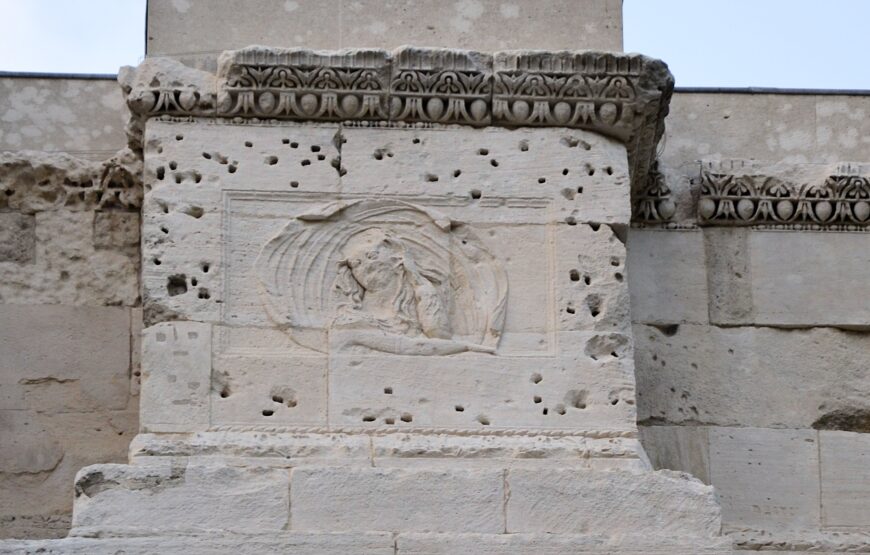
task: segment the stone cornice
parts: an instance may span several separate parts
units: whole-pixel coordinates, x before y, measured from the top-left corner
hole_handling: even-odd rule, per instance
[[[347,50],[327,52],[254,46],[221,54],[217,75],[194,70],[168,58],[148,58],[137,68],[124,68],[119,76],[134,120],[129,130],[134,148],[141,139],[141,126],[148,117],[167,115],[307,121],[365,121],[416,124],[455,124],[477,126],[546,126],[585,129],[611,137],[627,144],[634,192],[644,189],[657,144],[662,135],[674,80],[664,63],[641,55],[590,51],[579,52],[509,51],[490,54],[469,51],[404,47],[392,52],[380,50]]]
[[[700,193],[698,204],[698,221],[700,225],[739,226],[768,226],[786,229],[823,229],[856,230],[870,227],[870,169],[867,165],[844,163],[833,165],[783,165],[777,166],[751,161],[702,162]]]

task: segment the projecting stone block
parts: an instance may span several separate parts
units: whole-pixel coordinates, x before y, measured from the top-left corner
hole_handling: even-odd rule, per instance
[[[211,362],[212,334],[211,325],[194,322],[162,323],[144,330],[142,359],[141,412],[141,431],[161,432],[192,431],[205,429],[209,423],[209,391],[211,387]]]
[[[690,473],[706,484],[710,484],[709,469],[709,447],[708,428],[703,426],[638,426],[642,445],[654,469],[666,469]]]
[[[870,437],[865,433],[858,433],[827,431],[819,431],[820,449],[822,525],[828,527],[853,527],[865,530],[870,522]]]
[[[710,480],[715,487],[722,505],[723,519],[729,527],[777,530],[811,530],[820,527],[819,508],[819,467],[817,433],[813,430],[783,430],[756,428],[710,428]]]
[[[421,470],[323,467],[293,469],[291,483],[291,529],[296,530],[333,530],[360,531],[367,530],[400,532],[413,531],[500,533],[504,531],[504,473],[500,470]]]
[[[133,529],[160,529],[177,533],[217,529],[236,533],[279,532],[286,526],[289,513],[289,472],[285,469],[273,469],[250,467],[238,468],[225,465],[156,463],[152,462],[146,465],[95,465],[82,469],[76,478],[76,496],[72,526],[80,536],[115,531],[129,532]]]
[[[698,230],[670,230],[631,228],[628,235],[629,277],[632,320],[639,323],[668,325],[683,323],[706,323],[708,319],[707,268],[705,261],[704,234]]]
[[[712,488],[684,474],[667,471],[636,473],[621,471],[606,471],[602,472],[566,469],[551,469],[545,472],[539,470],[513,469],[507,472],[506,482],[509,490],[506,532],[511,533],[530,533],[619,535],[627,531],[640,537],[646,534],[679,537],[711,537],[719,534],[720,522],[719,508]]]

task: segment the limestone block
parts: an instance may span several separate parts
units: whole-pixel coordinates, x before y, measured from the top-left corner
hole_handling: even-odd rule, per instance
[[[76,307],[56,306],[0,305],[0,382],[21,392],[22,405],[17,408],[29,408],[47,413],[84,412],[95,410],[125,409],[129,394],[129,310],[121,307]]]
[[[83,466],[100,462],[122,462],[126,460],[127,443],[137,430],[136,407],[121,411],[101,410],[97,408],[89,412],[50,413],[51,406],[42,406],[32,410],[0,410],[0,444],[4,445],[0,478],[0,538],[44,538],[65,536],[69,530],[72,509],[74,476]]]
[[[512,130],[493,128],[381,129],[349,128],[342,131],[342,166],[347,172],[342,178],[343,193],[422,195],[435,193],[456,198],[449,204],[456,207],[454,218],[477,223],[504,222],[505,211],[487,210],[483,208],[506,205],[511,208],[510,223],[529,223],[545,201],[552,203],[550,221],[609,223],[626,223],[629,218],[629,181],[624,146],[599,135],[579,130],[521,128]]]
[[[142,345],[143,323],[143,312],[141,307],[131,308],[130,321],[130,338],[131,342],[130,349],[130,391],[131,395],[138,396],[141,383],[141,359]]]
[[[0,553],[14,555],[116,555],[121,552],[127,555],[150,555],[157,553],[172,555],[211,555],[215,553],[232,553],[240,555],[259,555],[263,553],[292,553],[296,555],[345,555],[349,553],[365,555],[395,555],[394,540],[391,534],[370,532],[366,533],[322,533],[284,532],[268,534],[237,534],[218,533],[212,532],[179,536],[156,536],[111,538],[70,537],[62,540],[0,541]]]
[[[12,77],[2,77],[0,81],[0,113],[4,114],[0,128],[0,151],[25,150],[58,151],[76,154],[85,158],[99,160],[115,152],[126,144],[124,133],[124,123],[128,116],[118,84],[113,78],[96,79]]]
[[[143,337],[141,401],[141,431],[159,432],[192,431],[205,429],[209,423],[209,395],[212,367],[211,360],[212,338],[211,325],[194,322],[174,322],[160,324],[144,329]]]
[[[690,473],[706,484],[710,484],[709,464],[710,464],[708,428],[703,426],[638,426],[642,445],[654,469],[666,469]]]
[[[327,425],[327,361],[325,357],[248,357],[236,355],[215,357],[211,391],[211,421],[216,426],[237,424],[242,425],[255,422],[270,426],[293,425]]]
[[[508,533],[534,533],[618,535],[630,530],[632,534],[683,537],[714,537],[720,531],[720,512],[712,489],[686,474],[663,471],[639,473],[620,471],[606,471],[602,472],[567,469],[551,469],[546,472],[523,469],[508,470],[506,480],[509,493],[506,513]]]
[[[148,125],[145,180],[151,187],[143,213],[143,279],[146,324],[175,316],[214,322],[220,322],[221,305],[232,325],[251,323],[252,319],[242,320],[235,306],[246,306],[259,297],[252,266],[263,244],[277,233],[285,223],[275,217],[287,211],[287,204],[278,201],[300,198],[310,203],[318,202],[315,192],[337,193],[339,188],[338,170],[331,163],[338,164],[338,151],[334,143],[338,126],[270,126],[206,124],[188,125],[151,121]],[[226,214],[225,228],[220,224],[225,210]]]
[[[824,328],[786,330],[782,329],[745,327],[727,328],[682,324],[662,327],[635,325],[638,396],[638,416],[641,422],[650,419],[652,423],[695,423],[734,426],[808,428],[816,424],[829,429],[849,429],[856,424],[849,414],[859,415],[867,409],[867,397],[870,386],[866,374],[867,334]]]
[[[599,430],[611,433],[634,430],[633,386],[630,369],[608,355],[607,360],[593,361],[585,354],[555,358],[533,357],[498,357],[469,354],[454,357],[455,362],[447,363],[443,358],[427,356],[408,357],[399,363],[386,357],[333,356],[330,360],[330,426],[397,427],[450,427],[482,430],[521,428],[577,430]]]
[[[78,534],[91,534],[135,529],[172,531],[176,532],[215,529],[231,532],[280,531],[286,526],[289,513],[289,474],[287,470],[251,467],[237,468],[228,466],[191,463],[172,464],[168,463],[141,465],[94,465],[82,469],[76,477],[76,493],[73,526]]]
[[[579,553],[599,553],[634,555],[703,555],[707,554],[728,555],[733,553],[727,540],[713,540],[709,539],[689,541],[660,536],[637,537],[630,534],[614,539],[593,535],[525,533],[521,534],[460,534],[408,533],[397,535],[397,552],[403,554],[424,555],[470,553],[482,555],[499,555],[507,553],[514,555],[567,555]]]
[[[94,245],[98,248],[106,248],[130,246],[137,246],[140,239],[140,214],[136,212],[110,211],[99,211],[94,213]]]
[[[822,527],[854,527],[866,530],[870,521],[870,507],[868,487],[870,483],[870,439],[867,434],[831,431],[819,431],[819,443],[821,474],[821,495]]]
[[[520,3],[505,3],[493,0],[458,5],[422,2],[418,0],[390,0],[386,2],[331,0],[315,4],[269,0],[246,1],[234,0],[217,5],[205,0],[194,0],[179,4],[160,0],[149,4],[147,13],[149,34],[146,48],[149,56],[174,56],[199,67],[213,68],[217,55],[222,51],[254,44],[321,49],[337,49],[345,47],[395,48],[405,44],[416,44],[492,51],[504,48],[595,49],[618,51],[622,49],[621,3],[615,0],[586,0],[580,5],[567,0],[549,0],[535,7]]]
[[[870,235],[864,233],[804,232],[794,233],[773,231],[715,230],[716,234],[724,236],[721,241],[707,244],[709,258],[711,248],[718,259],[710,264],[711,296],[710,315],[713,322],[724,325],[835,326],[868,327],[870,322],[866,307],[854,299],[866,297],[870,292],[864,280],[857,279],[870,260]],[[814,284],[824,283],[832,291],[851,291],[849,295],[820,293]],[[739,311],[723,309],[723,305],[741,307]],[[733,240],[731,251],[722,243]]]
[[[723,520],[730,528],[749,528],[775,530],[811,530],[820,527],[819,502],[819,466],[817,434],[814,430],[781,430],[758,428],[711,428],[709,432],[710,444],[710,478],[717,491],[722,507]]]
[[[504,531],[503,501],[505,497],[503,470],[416,470],[398,469],[323,467],[293,469],[291,480],[291,529],[305,531],[327,530],[344,531],[427,531],[500,533]]]
[[[631,295],[632,321],[649,324],[704,323],[708,322],[707,279],[707,269],[705,263],[704,236],[699,230],[670,230],[631,228],[628,235],[629,288]]]
[[[123,249],[97,249],[93,242],[94,213],[59,210],[36,213],[36,249],[34,262],[30,264],[18,264],[0,263],[0,297],[14,303],[84,305],[134,305],[138,298],[138,256],[134,246]]]
[[[35,219],[33,215],[22,214],[13,212],[2,212],[0,216],[0,263],[15,263],[22,264],[32,262],[35,257],[35,246],[36,242],[35,227]]]

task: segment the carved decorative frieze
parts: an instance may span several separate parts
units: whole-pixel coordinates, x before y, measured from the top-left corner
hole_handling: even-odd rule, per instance
[[[390,87],[390,118],[394,121],[448,123],[476,125],[489,125],[491,121],[492,73],[492,56],[475,52],[445,49],[425,49],[406,47],[395,52],[392,62],[392,77]]]
[[[709,163],[702,167],[700,197],[698,203],[698,217],[701,225],[771,225],[804,228],[864,228],[870,225],[870,179],[865,168],[855,165],[843,164],[835,168],[806,168],[802,171],[780,172],[752,165],[748,167],[738,164]]]
[[[221,56],[219,74],[218,115],[286,119],[341,121],[346,120],[387,120],[386,109],[389,73],[388,53],[381,50],[318,52],[303,50],[286,50],[252,47],[246,49],[227,52]]]
[[[632,216],[634,221],[648,223],[662,223],[670,221],[676,211],[676,206],[671,197],[671,189],[666,185],[665,176],[658,170],[658,161],[655,161],[647,175],[646,186],[635,196]]]

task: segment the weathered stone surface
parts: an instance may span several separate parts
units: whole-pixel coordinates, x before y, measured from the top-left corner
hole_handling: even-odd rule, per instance
[[[504,531],[504,472],[500,470],[422,470],[325,467],[294,469],[292,473],[291,502],[291,527],[295,530],[311,531],[326,530],[361,531],[367,530],[400,532],[415,531],[500,533]]]
[[[870,437],[864,433],[819,431],[819,438],[822,526],[829,527],[853,527],[865,529],[870,521],[870,508],[867,503],[870,480]]]
[[[125,409],[129,393],[129,310],[119,307],[85,307],[0,305],[0,385],[20,391],[22,404],[2,407],[10,409],[32,409],[50,413]]]
[[[212,330],[210,325],[196,322],[173,322],[155,325],[144,330],[142,346],[141,427],[143,432],[164,432],[197,431],[205,429],[209,423],[209,392],[211,384],[211,371]]]
[[[32,263],[35,257],[36,236],[35,231],[35,216],[11,212],[2,212],[0,216],[0,262],[8,262],[21,264]]]
[[[506,505],[507,533],[595,534],[619,536],[627,531],[640,537],[646,534],[676,537],[712,537],[719,534],[720,516],[712,487],[705,485],[686,474],[664,471],[637,473],[619,471],[599,472],[568,469],[552,469],[544,473],[538,470],[514,469],[507,472],[506,481],[510,493]]]
[[[708,269],[705,264],[704,235],[699,230],[667,230],[632,228],[628,234],[628,271],[632,320],[639,323],[668,325],[683,323],[706,323],[708,319],[708,296],[707,281]]]
[[[825,328],[789,330],[751,327],[724,328],[687,324],[663,328],[643,325],[633,326],[637,343],[638,419],[655,423],[696,423],[731,426],[809,428],[824,415],[841,410],[866,410],[869,385],[866,377],[868,334]]]
[[[102,160],[125,146],[124,124],[128,116],[121,92],[113,78],[99,79],[8,77],[2,77],[0,84],[0,151],[20,151],[25,150],[69,153],[92,160]]]
[[[138,246],[140,238],[140,214],[136,212],[116,211],[99,211],[94,213],[94,245],[98,248],[107,248],[131,246]]]
[[[74,533],[80,535],[157,530],[175,533],[187,531],[217,529],[232,532],[247,533],[283,530],[288,521],[290,485],[288,470],[250,467],[240,469],[225,465],[217,466],[197,463],[177,464],[167,462],[142,465],[95,465],[84,468],[77,474],[75,489]]]
[[[159,536],[108,538],[69,537],[63,540],[45,541],[13,541],[0,543],[0,553],[14,555],[116,555],[121,552],[127,555],[151,555],[155,553],[177,555],[210,555],[216,553],[232,553],[240,555],[259,555],[263,553],[292,553],[296,555],[344,555],[351,553],[366,555],[395,555],[394,539],[390,533],[326,533],[280,532],[267,535],[261,534],[233,534],[209,532],[182,536]]]
[[[799,232],[790,233],[779,231],[705,229],[710,295],[710,318],[713,323],[724,325],[749,325],[870,327],[870,315],[863,304],[854,300],[870,294],[865,281],[856,278],[870,262],[870,233]],[[820,294],[814,284],[824,283],[832,292],[850,290],[850,294]]]
[[[723,520],[729,528],[749,528],[775,530],[816,530],[820,524],[818,437],[813,430],[778,430],[758,428],[711,428],[710,433],[710,476],[722,505]]]
[[[163,0],[148,4],[148,30],[147,52],[149,56],[172,56],[199,67],[213,68],[218,54],[224,50],[255,44],[318,49],[337,49],[346,47],[395,48],[405,44],[413,44],[492,51],[505,48],[566,49],[596,49],[618,51],[622,49],[621,2],[614,0],[586,0],[580,5],[567,0],[548,0],[533,7],[520,2],[504,2],[492,0],[454,4],[432,4],[416,0],[360,1],[330,0],[313,5],[303,2],[286,2],[275,0],[258,0],[255,4],[234,0],[217,6],[205,0],[194,0],[178,4]]]
[[[640,440],[653,468],[687,472],[691,474],[706,484],[711,484],[709,468],[710,463],[708,427],[702,426],[639,426]]]
[[[481,555],[498,555],[506,553],[517,555],[566,555],[580,553],[599,553],[634,555],[669,555],[732,554],[728,540],[701,542],[681,542],[679,538],[640,536],[627,535],[618,539],[609,539],[593,535],[549,534],[436,534],[410,533],[397,535],[397,552],[401,554],[428,555],[436,554],[473,553]]]

